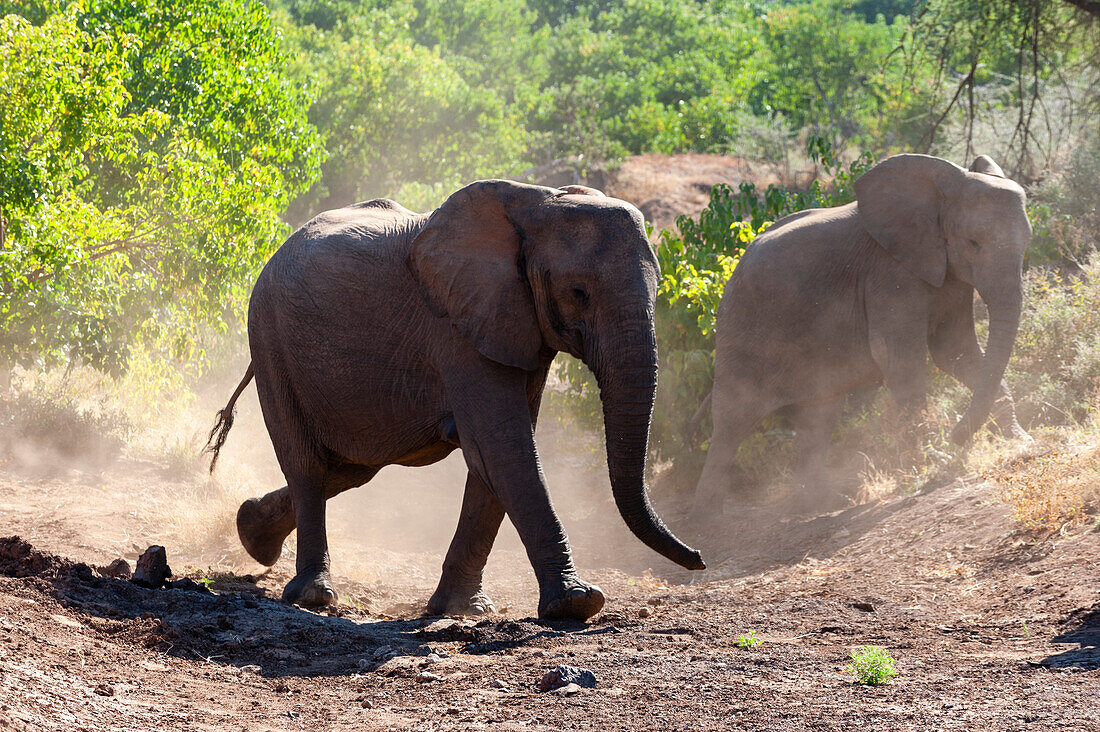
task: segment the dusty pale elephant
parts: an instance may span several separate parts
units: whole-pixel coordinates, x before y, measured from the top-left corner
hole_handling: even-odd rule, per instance
[[[803,503],[822,503],[822,492],[811,488],[823,471],[829,434],[847,393],[883,381],[903,410],[915,421],[925,407],[927,356],[973,391],[972,401],[951,434],[962,445],[983,425],[995,405],[995,423],[1008,436],[1027,438],[1017,422],[1011,396],[1002,379],[1015,339],[1022,307],[1022,262],[1032,231],[1025,211],[1026,193],[987,156],[979,156],[967,170],[940,158],[905,153],[884,160],[855,181],[856,202],[832,208],[803,211],[778,221],[747,248],[725,290],[717,315],[715,379],[711,403],[714,426],[706,463],[696,490],[694,512],[699,519],[713,511],[732,472],[737,447],[764,417],[782,407],[793,407],[791,418],[796,433],[797,473]],[[973,302],[976,289],[989,309],[989,337],[984,355],[975,335]]]
[[[431,215],[414,213],[389,200],[375,200],[320,214],[293,234],[264,267],[252,292],[247,323],[252,364],[211,434],[215,459],[231,425],[235,400],[254,373],[261,407],[287,486],[241,505],[236,520],[245,549],[262,564],[275,564],[288,533],[298,528],[296,575],[283,591],[285,600],[310,605],[334,603],[325,526],[325,500],[368,481],[385,465],[430,465],[460,447],[469,469],[459,523],[428,610],[434,613],[487,612],[493,605],[482,589],[482,571],[504,515],[516,526],[539,582],[539,617],[586,619],[605,604],[600,589],[581,580],[573,565],[568,539],[552,507],[534,442],[534,426],[550,363],[560,350],[582,359],[596,375],[604,407],[608,465],[615,502],[628,527],[647,545],[685,568],[704,568],[699,553],[680,542],[653,513],[643,479],[658,364],[653,321],[658,271],[638,210],[628,204],[580,186],[557,189],[498,180],[476,182],[458,191]]]

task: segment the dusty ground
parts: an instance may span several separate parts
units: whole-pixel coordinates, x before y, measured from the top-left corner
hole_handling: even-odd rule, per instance
[[[563,510],[584,575],[607,590],[611,602],[591,623],[541,623],[533,619],[535,587],[513,531],[503,536],[488,569],[487,588],[504,612],[484,620],[425,618],[418,611],[431,591],[457,508],[461,464],[421,469],[427,483],[427,501],[446,504],[426,530],[392,505],[369,510],[388,487],[371,484],[332,510],[335,574],[344,601],[332,614],[315,614],[274,600],[291,574],[293,550],[266,576],[236,548],[224,522],[177,526],[164,521],[153,499],[174,496],[196,511],[230,504],[198,476],[170,479],[155,465],[125,460],[103,471],[0,469],[0,534],[22,537],[0,541],[0,728],[88,730],[504,729],[1100,729],[1100,529],[1090,523],[1048,537],[1021,532],[993,486],[966,479],[820,517],[793,519],[761,509],[739,511],[730,503],[722,524],[699,539],[712,569],[688,586],[689,576],[630,540],[601,488]],[[151,543],[165,544],[176,575],[213,580],[214,593],[143,589],[95,570],[120,555],[131,561]],[[888,687],[860,687],[846,670],[850,650],[865,643],[886,646],[897,660],[898,676]],[[599,685],[571,696],[535,691],[539,676],[562,662],[593,670]],[[564,480],[567,468],[548,460],[550,485]],[[752,630],[763,643],[742,649],[733,641]],[[376,529],[384,526],[407,526],[407,542]],[[662,507],[675,526],[675,506]],[[425,670],[441,680],[417,680]]]

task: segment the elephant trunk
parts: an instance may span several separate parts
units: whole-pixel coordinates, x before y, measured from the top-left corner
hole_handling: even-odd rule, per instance
[[[599,385],[604,412],[608,465],[613,495],[619,511],[629,529],[645,544],[663,556],[688,569],[706,569],[699,553],[676,538],[652,509],[645,483],[645,473],[650,423],[655,396],[657,368],[656,342],[651,318],[643,316],[617,321],[632,322],[633,326],[619,327],[613,342],[597,353],[588,353],[585,360],[593,370]]]
[[[989,336],[979,378],[969,407],[952,431],[951,438],[956,444],[964,444],[984,425],[999,394],[999,388],[1010,358],[1019,325],[1022,307],[1022,291],[1017,284],[1011,290],[988,294],[981,293],[989,309]]]

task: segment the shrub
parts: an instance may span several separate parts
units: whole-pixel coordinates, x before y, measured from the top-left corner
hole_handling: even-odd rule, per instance
[[[880,646],[863,646],[851,651],[851,663],[848,668],[849,672],[855,675],[859,683],[867,685],[880,685],[889,683],[897,674],[895,662],[886,649]]]
[[[742,634],[735,640],[734,645],[740,648],[754,648],[762,644],[764,642],[757,638],[756,635],[755,630],[750,630],[748,634]]]
[[[109,462],[118,456],[133,431],[133,425],[121,410],[105,404],[92,406],[80,404],[71,395],[52,393],[42,388],[32,388],[0,401],[0,437],[7,436],[3,441],[3,452],[17,457],[23,452],[15,448],[17,444],[66,459],[79,459],[93,465],[101,465]]]

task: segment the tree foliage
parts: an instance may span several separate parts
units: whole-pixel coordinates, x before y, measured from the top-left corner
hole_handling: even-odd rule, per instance
[[[220,320],[244,276],[257,268],[286,229],[277,215],[313,177],[322,154],[318,138],[306,120],[303,101],[284,73],[285,61],[263,5],[249,1],[191,2],[149,0],[143,3],[88,0],[45,15],[39,25],[13,13],[0,20],[0,86],[9,95],[0,127],[0,211],[3,245],[0,251],[0,357],[21,362],[79,360],[116,373],[124,367],[129,347],[137,340],[156,341],[184,352],[198,323]]]

